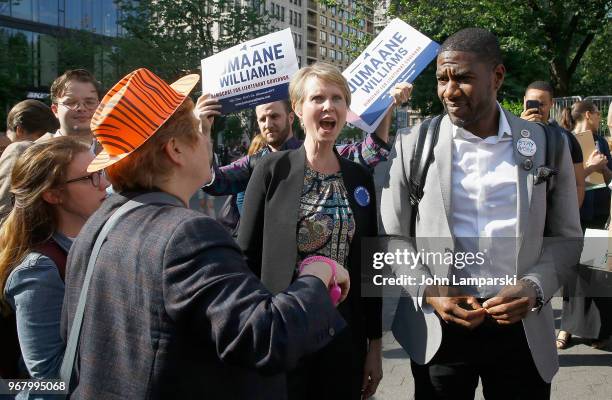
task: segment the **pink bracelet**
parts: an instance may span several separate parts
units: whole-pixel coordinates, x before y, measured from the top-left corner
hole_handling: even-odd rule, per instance
[[[330,297],[334,305],[338,304],[341,297],[341,290],[336,280],[336,266],[335,262],[331,259],[324,256],[317,255],[313,256],[309,256],[300,263],[299,270],[300,274],[305,266],[315,262],[321,262],[325,263],[329,265],[332,271],[332,284],[329,291]]]

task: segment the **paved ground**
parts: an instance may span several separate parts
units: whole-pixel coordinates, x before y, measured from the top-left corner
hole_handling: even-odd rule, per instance
[[[612,352],[593,349],[582,340],[578,338],[573,346],[560,352],[559,359],[561,367],[552,384],[552,400],[558,400],[608,400],[612,399]],[[385,298],[384,307],[383,364],[384,378],[375,397],[376,400],[403,400],[412,399],[414,394],[414,384],[410,370],[409,360],[406,354],[393,337],[390,328],[397,300],[392,298]],[[561,305],[560,298],[553,302],[555,314],[559,318]],[[476,399],[484,399],[479,387]]]

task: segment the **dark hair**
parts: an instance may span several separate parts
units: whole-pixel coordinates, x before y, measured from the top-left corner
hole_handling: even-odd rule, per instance
[[[573,104],[570,109],[569,107],[564,108],[562,112],[561,117],[560,125],[567,130],[572,131],[575,127],[576,123],[580,121],[584,118],[586,112],[594,112],[597,110],[597,106],[592,102],[587,100],[585,101],[579,101]]]
[[[287,114],[293,112],[291,105],[291,102],[288,98],[287,100],[283,100],[283,103],[285,107]]]
[[[445,40],[442,44],[439,53],[450,51],[457,51],[468,52],[476,54],[481,61],[486,62],[496,65],[503,63],[501,52],[498,40],[496,36],[485,29],[479,28],[466,28],[455,33]]]
[[[554,91],[552,86],[548,82],[544,81],[534,81],[528,85],[525,91],[526,92],[531,89],[537,90],[544,91],[548,92],[553,99],[554,95]]]
[[[19,126],[29,134],[53,132],[60,128],[59,122],[49,107],[45,104],[37,100],[28,99],[17,103],[9,112],[7,118],[7,128],[15,132]]]
[[[98,99],[100,99],[101,91],[101,85],[90,72],[84,69],[76,69],[72,70],[68,70],[58,78],[56,78],[52,84],[50,91],[51,99],[52,103],[57,104],[58,98],[62,96],[68,82],[75,81],[87,83],[91,83],[96,89]]]

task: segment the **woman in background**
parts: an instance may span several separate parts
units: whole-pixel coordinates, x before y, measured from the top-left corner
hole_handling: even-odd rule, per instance
[[[32,143],[43,135],[48,132],[55,132],[59,127],[59,122],[49,107],[45,104],[37,100],[28,99],[17,103],[9,112],[7,118],[7,134],[13,142],[5,150],[0,157],[0,221],[6,217],[12,208],[12,204],[10,190],[10,181],[12,168],[22,154]]]
[[[575,295],[568,298],[564,298],[561,325],[557,338],[557,348],[562,349],[568,347],[573,334],[586,338],[592,339],[592,346],[596,348],[605,347],[612,332],[612,297],[582,297]],[[589,101],[580,101],[573,104],[571,108],[563,109],[561,125],[575,134],[582,133],[592,134],[597,149],[585,162],[585,177],[597,171],[603,175],[606,185],[610,184],[612,177],[612,157],[607,141],[597,134],[601,120],[601,115],[596,105]],[[587,228],[595,229],[604,229],[610,214],[610,190],[606,187],[586,191],[584,201],[580,211],[581,224],[584,232]],[[596,307],[592,308],[594,302]]]

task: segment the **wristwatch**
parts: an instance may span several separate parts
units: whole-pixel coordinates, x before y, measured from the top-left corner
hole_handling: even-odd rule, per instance
[[[539,312],[543,305],[543,294],[541,289],[539,285],[532,280],[530,279],[523,278],[519,280],[528,286],[534,289],[536,293],[536,301],[534,307],[530,310],[533,311],[537,311]]]

